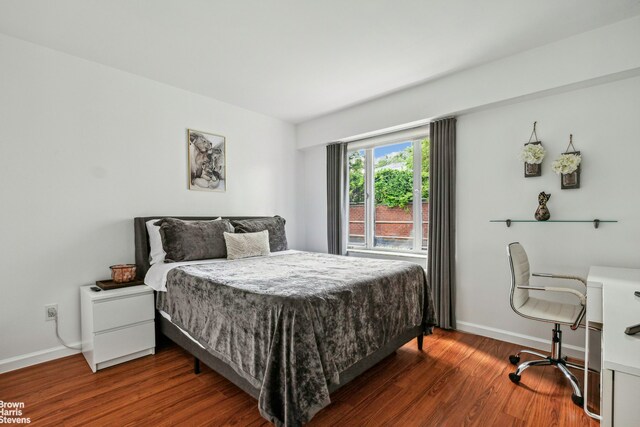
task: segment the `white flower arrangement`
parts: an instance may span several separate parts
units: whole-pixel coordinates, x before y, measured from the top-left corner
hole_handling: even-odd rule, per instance
[[[577,170],[581,162],[581,156],[578,154],[562,154],[553,162],[552,167],[553,171],[558,174],[571,174]]]
[[[541,164],[545,156],[546,152],[545,148],[540,144],[526,144],[522,150],[520,156],[521,160],[526,163],[531,164]]]

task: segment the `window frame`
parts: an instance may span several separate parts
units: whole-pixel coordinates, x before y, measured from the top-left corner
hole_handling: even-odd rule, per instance
[[[346,183],[347,200],[345,217],[347,222],[347,250],[361,251],[371,251],[387,253],[400,253],[425,255],[429,249],[422,249],[423,238],[422,179],[422,140],[429,138],[428,130],[405,138],[391,136],[387,139],[376,138],[375,144],[350,144],[347,148],[347,156],[358,151],[364,150],[364,228],[364,245],[352,244],[349,240],[350,219],[349,215],[351,203],[348,199],[349,189],[349,179]],[[375,192],[374,183],[375,175],[374,152],[375,148],[391,145],[402,142],[411,142],[413,146],[413,238],[413,249],[394,249],[375,246]],[[416,199],[420,203],[415,203]]]

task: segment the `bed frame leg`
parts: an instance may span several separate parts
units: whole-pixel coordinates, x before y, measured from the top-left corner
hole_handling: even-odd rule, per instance
[[[194,374],[200,374],[200,361],[199,359],[194,357]]]
[[[421,333],[417,336],[417,340],[418,350],[420,350],[420,352],[423,348],[423,339],[424,337],[422,333]]]

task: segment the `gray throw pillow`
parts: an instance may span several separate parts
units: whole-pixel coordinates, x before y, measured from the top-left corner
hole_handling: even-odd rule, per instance
[[[270,218],[264,218],[237,220],[233,220],[231,221],[236,233],[251,233],[266,230],[269,232],[269,236],[270,252],[276,252],[286,250],[288,249],[285,227],[286,220],[278,215]]]
[[[198,221],[185,221],[173,218],[164,218],[154,224],[160,226],[160,232],[163,248],[166,253],[165,262],[173,262],[220,258],[227,257],[224,232],[233,232],[233,228],[228,220]]]
[[[226,244],[227,254],[227,258],[231,260],[236,259],[259,256],[264,256],[269,255],[270,251],[269,240],[269,232],[265,229],[264,231],[253,233],[224,233],[224,237]]]

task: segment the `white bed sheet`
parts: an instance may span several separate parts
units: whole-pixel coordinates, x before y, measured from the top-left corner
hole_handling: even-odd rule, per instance
[[[204,349],[205,349],[205,347],[195,339],[186,331],[174,323],[174,327],[175,326],[187,337],[199,346]],[[161,310],[158,310],[161,315],[165,318],[171,322],[171,316],[167,313]]]
[[[219,258],[217,259],[201,260],[170,263],[157,263],[151,266],[147,272],[144,281],[145,284],[157,291],[166,292],[166,285],[168,272],[177,267],[192,265],[223,262],[235,262],[242,261],[242,259],[234,260],[228,260],[225,258]],[[295,250],[287,250],[285,251],[273,252],[267,256],[277,256],[300,252]]]

